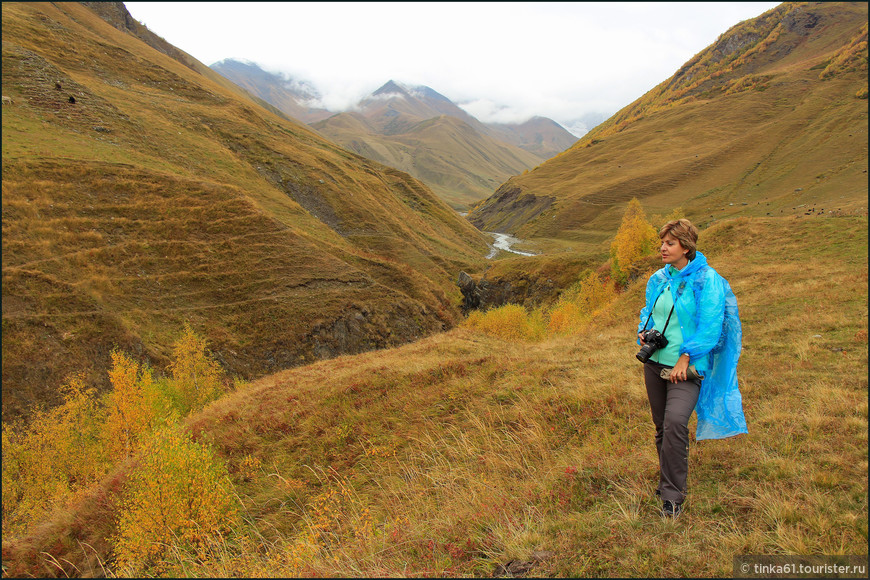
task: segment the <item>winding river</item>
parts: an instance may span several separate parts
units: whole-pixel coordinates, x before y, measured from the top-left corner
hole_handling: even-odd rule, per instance
[[[500,249],[501,250],[525,256],[533,256],[537,254],[511,249],[511,246],[522,241],[508,234],[493,232],[484,232],[496,238],[486,259],[491,259],[495,257]]]

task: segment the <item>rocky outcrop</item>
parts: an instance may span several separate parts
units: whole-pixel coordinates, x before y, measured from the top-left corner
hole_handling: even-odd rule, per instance
[[[481,231],[494,231],[504,233],[515,233],[518,228],[532,220],[551,206],[556,199],[551,196],[537,195],[523,190],[509,181],[501,186],[495,193],[482,204],[472,210],[466,218]]]
[[[457,283],[463,296],[463,313],[467,313],[471,310],[480,308],[486,294],[486,283],[483,279],[479,285],[470,275],[463,271],[459,275]]]
[[[464,315],[473,309],[486,310],[510,304],[518,304],[530,306],[536,306],[554,302],[562,290],[552,279],[543,279],[530,275],[521,276],[512,280],[502,279],[487,280],[484,276],[478,282],[465,272],[460,272],[457,283],[463,296],[463,303],[462,308]]]
[[[132,34],[153,48],[176,60],[182,64],[193,70],[197,70],[189,56],[141,24],[131,16],[123,2],[79,2],[90,9],[112,26],[121,31]]]
[[[308,357],[321,360],[347,354],[353,354],[401,345],[447,329],[447,324],[434,315],[433,311],[421,304],[408,301],[398,300],[391,309],[376,311],[364,305],[353,305],[335,320],[315,324],[305,342],[305,347]],[[276,366],[276,368],[291,366],[286,364]]]

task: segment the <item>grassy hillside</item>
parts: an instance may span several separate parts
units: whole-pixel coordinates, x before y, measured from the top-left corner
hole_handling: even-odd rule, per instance
[[[726,220],[702,232],[699,248],[731,283],[738,298],[744,336],[738,374],[750,433],[730,440],[692,442],[687,510],[677,521],[661,519],[654,493],[657,477],[653,430],[633,338],[645,280],[639,281],[578,335],[535,343],[504,341],[463,327],[394,349],[338,358],[270,375],[215,403],[187,422],[199,441],[211,441],[229,468],[244,520],[208,557],[179,555],[165,570],[168,575],[313,576],[517,575],[528,569],[533,576],[732,576],[735,554],[862,554],[867,544],[867,218],[812,219],[750,218]],[[121,470],[97,493],[70,510],[62,510],[25,539],[4,538],[4,560],[10,574],[59,574],[58,566],[74,574],[103,573],[99,560],[113,572],[108,543],[126,470]],[[826,264],[824,268],[806,268],[807,259]]]
[[[404,114],[391,120],[401,119],[401,127],[383,135],[384,129],[377,116],[373,118],[355,112],[341,113],[312,125],[319,132],[350,150],[363,156],[405,171],[424,182],[437,194],[455,209],[464,210],[491,194],[494,189],[506,179],[540,163],[544,158],[489,136],[454,116],[442,115],[428,119]]]
[[[576,137],[556,122],[550,119],[536,116],[523,123],[513,124],[487,123],[486,127],[496,135],[508,142],[547,159],[565,150],[577,141]]]
[[[454,282],[459,269],[479,269],[488,248],[484,237],[417,180],[337,147],[314,132],[254,103],[219,75],[182,54],[179,61],[145,43],[124,28],[115,28],[82,4],[3,3],[3,93],[15,101],[3,109],[3,419],[40,402],[55,403],[57,388],[68,372],[88,365],[91,378],[105,385],[108,353],[115,344],[158,366],[165,365],[167,350],[185,321],[209,339],[217,357],[234,374],[249,378],[320,358],[403,343],[452,326],[458,321],[460,296]]]
[[[667,80],[590,132],[570,149],[524,175],[510,179],[468,215],[480,229],[510,232],[522,238],[560,239],[595,249],[616,230],[625,202],[637,196],[651,213],[668,214],[673,207],[683,206],[687,217],[702,225],[733,216],[773,216],[867,212],[867,5],[863,3],[786,3],[757,18],[736,25]]]

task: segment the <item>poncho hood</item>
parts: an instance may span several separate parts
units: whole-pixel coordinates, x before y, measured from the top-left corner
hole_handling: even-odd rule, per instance
[[[681,270],[676,270],[675,268],[665,267],[661,270],[666,277],[670,279],[685,278],[692,276],[701,270],[705,267],[708,267],[708,263],[706,258],[701,252],[697,251],[694,259],[689,261],[687,265]]]

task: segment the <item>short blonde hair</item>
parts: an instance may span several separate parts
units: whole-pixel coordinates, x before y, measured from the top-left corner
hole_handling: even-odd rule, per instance
[[[682,247],[689,251],[686,255],[689,260],[694,260],[696,253],[696,248],[698,237],[698,229],[688,220],[685,218],[671,221],[664,225],[659,232],[659,236],[662,240],[666,235],[670,234],[679,241]]]

